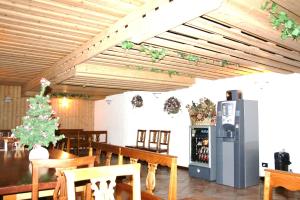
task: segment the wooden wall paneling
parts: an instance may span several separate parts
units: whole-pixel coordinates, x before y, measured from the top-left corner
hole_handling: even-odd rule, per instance
[[[19,86],[12,86],[0,85],[0,129],[12,129],[21,124],[21,120],[22,118],[25,114],[27,109],[27,105],[26,98],[22,98],[21,95],[21,87]],[[5,102],[5,97],[11,97],[11,101],[9,102]]]
[[[63,99],[61,98],[52,98],[51,101],[53,109],[54,111],[55,109],[56,114],[60,119],[59,121],[60,125],[59,129],[76,129],[93,130],[94,128],[94,101],[92,100],[78,99],[67,99],[68,103],[68,105],[69,106],[63,107],[62,103]]]

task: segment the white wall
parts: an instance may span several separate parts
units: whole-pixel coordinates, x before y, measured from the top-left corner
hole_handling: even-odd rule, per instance
[[[221,100],[225,100],[225,94],[227,90],[237,89],[242,91],[244,99],[258,100],[259,106],[259,125],[260,147],[260,167],[262,162],[267,162],[270,168],[274,168],[274,152],[284,149],[289,152],[292,163],[289,168],[296,172],[300,172],[300,160],[297,155],[300,136],[299,135],[298,125],[299,121],[297,114],[300,113],[300,96],[297,92],[297,85],[300,85],[300,78],[299,74],[283,75],[273,74],[265,74],[253,75],[213,81],[197,79],[195,84],[190,88],[154,95],[150,92],[128,92],[123,94],[107,97],[112,101],[109,105],[105,100],[97,101],[95,105],[95,130],[108,130],[109,133],[108,142],[117,145],[131,145],[135,144],[137,129],[162,129],[171,130],[170,150],[170,154],[178,156],[178,164],[182,166],[188,166],[189,162],[189,130],[190,122],[188,113],[185,106],[193,101],[198,102],[201,97],[207,97],[216,103]],[[180,100],[182,107],[180,112],[175,115],[169,115],[163,111],[164,101],[173,95]],[[141,95],[144,101],[144,106],[140,108],[133,108],[130,101],[135,94]],[[259,174],[263,175],[263,168]]]

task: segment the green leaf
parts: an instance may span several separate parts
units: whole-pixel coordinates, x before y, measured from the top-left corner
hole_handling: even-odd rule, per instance
[[[261,9],[264,10],[266,10],[270,2],[269,1],[265,1],[267,2],[263,2],[265,3],[261,5]]]
[[[278,28],[281,24],[280,20],[277,19],[279,18],[274,18],[273,17],[272,22],[273,27]]]
[[[286,28],[290,29],[294,27],[295,26],[295,22],[294,21],[289,19],[289,20],[286,21],[285,26]]]
[[[222,60],[221,62],[221,66],[224,67],[230,63],[226,60]]]
[[[283,23],[288,20],[288,17],[286,13],[282,11],[278,14],[278,15],[277,19],[282,23]]]
[[[300,33],[300,26],[299,26],[293,30],[292,33],[291,33],[293,37],[299,37]]]
[[[197,62],[199,61],[199,57],[197,56],[192,55],[188,55],[186,58],[188,61]]]
[[[274,14],[274,12],[275,14],[278,7],[278,5],[277,4],[273,2],[271,6],[271,11],[270,12]]]
[[[136,66],[136,69],[138,70],[142,70],[145,69],[141,66]]]
[[[281,39],[285,40],[286,39],[290,36],[289,35],[285,29],[283,29],[281,33]]]
[[[173,75],[178,75],[179,73],[175,70],[169,70],[167,71],[170,77]]]
[[[133,48],[134,44],[130,41],[126,41],[128,40],[122,42],[122,48],[125,49],[129,49]]]

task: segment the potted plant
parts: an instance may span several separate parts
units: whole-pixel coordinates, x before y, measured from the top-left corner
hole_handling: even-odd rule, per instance
[[[49,104],[50,100],[49,95],[44,96],[45,90],[51,83],[43,77],[40,82],[41,84],[41,89],[40,93],[26,100],[29,102],[29,108],[26,113],[26,115],[22,119],[22,124],[11,131],[18,140],[19,138],[20,144],[27,145],[29,149],[34,149],[30,150],[29,159],[34,159],[49,158],[49,154],[47,150],[41,146],[48,147],[51,142],[54,146],[56,142],[64,137],[63,135],[59,136],[55,136],[55,132],[58,128],[58,122],[59,118],[54,117],[54,112],[51,105]],[[37,150],[42,152],[35,153]],[[45,158],[41,156],[45,154]]]
[[[196,103],[192,101],[192,105],[187,105],[186,107],[188,110],[190,117],[192,125],[215,125],[216,123],[216,105],[209,99],[205,97],[199,100],[199,103]]]

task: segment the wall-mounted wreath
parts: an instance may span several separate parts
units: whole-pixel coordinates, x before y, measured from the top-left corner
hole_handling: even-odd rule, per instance
[[[177,98],[173,97],[169,97],[171,98],[167,99],[164,105],[164,111],[165,111],[169,114],[175,114],[179,112],[181,105]]]
[[[141,96],[139,95],[137,95],[133,97],[131,101],[131,102],[134,108],[135,107],[142,107],[143,105],[143,100]]]

